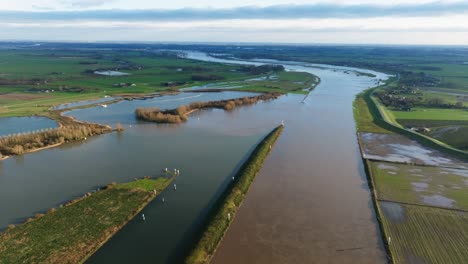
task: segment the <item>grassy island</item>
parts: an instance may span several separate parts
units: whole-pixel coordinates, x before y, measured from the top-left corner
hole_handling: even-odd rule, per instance
[[[135,115],[139,120],[150,121],[158,123],[179,123],[187,121],[187,116],[191,113],[198,110],[204,109],[215,108],[227,110],[227,111],[232,110],[239,106],[247,105],[251,105],[256,103],[260,101],[272,100],[277,98],[282,95],[279,93],[266,93],[256,96],[246,97],[235,99],[214,101],[202,102],[195,102],[188,105],[179,106],[178,108],[170,110],[162,111],[158,108],[139,108],[135,110]]]
[[[170,184],[174,178],[161,177],[156,179],[145,178],[122,184],[111,184],[93,194],[89,193],[68,203],[59,209],[51,209],[45,214],[37,214],[34,219],[30,218],[26,223],[16,226],[11,226],[0,235],[0,263],[82,263],[95,252],[109,239],[140,212],[146,205],[156,197],[155,190],[158,194]]]
[[[271,150],[271,147],[279,137],[284,128],[281,124],[271,132],[260,142],[247,160],[240,169],[230,187],[229,186],[224,195],[215,206],[199,240],[185,261],[190,264],[201,263],[208,263],[213,255],[233,220],[235,215],[248,191],[251,184],[262,167],[265,159]]]

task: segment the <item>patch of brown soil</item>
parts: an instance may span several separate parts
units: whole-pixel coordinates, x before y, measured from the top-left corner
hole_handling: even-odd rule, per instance
[[[3,93],[5,94],[0,94],[0,99],[17,100],[26,100],[45,99],[50,98],[50,96],[45,95],[33,94],[15,93]]]

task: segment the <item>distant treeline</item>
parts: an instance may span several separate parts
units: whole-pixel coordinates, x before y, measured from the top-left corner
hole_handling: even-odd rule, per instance
[[[267,64],[265,65],[256,66],[252,65],[244,65],[240,67],[239,71],[244,72],[246,72],[250,74],[257,75],[264,74],[272,72],[280,72],[285,70],[284,66],[282,65],[277,65]]]
[[[195,102],[188,105],[179,106],[179,107],[175,109],[162,111],[158,108],[139,108],[135,110],[135,114],[138,120],[150,121],[158,123],[179,123],[187,121],[187,115],[193,111],[202,109],[215,108],[227,110],[232,110],[238,106],[255,104],[259,101],[273,100],[277,98],[282,95],[279,93],[267,93],[256,96],[239,98],[235,99],[215,101],[201,102]]]
[[[211,74],[207,75],[203,75],[199,74],[201,75],[192,75],[191,78],[192,81],[212,81],[223,80],[226,78],[223,76]]]
[[[111,127],[92,124],[78,124],[71,126],[66,126],[48,131],[29,134],[21,134],[0,139],[0,159],[2,156],[19,155],[41,148],[70,141],[82,140],[88,137],[112,131]]]

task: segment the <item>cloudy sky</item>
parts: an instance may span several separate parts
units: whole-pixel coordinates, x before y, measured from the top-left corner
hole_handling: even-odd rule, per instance
[[[179,41],[198,42],[259,42],[294,43],[402,44],[443,44],[468,45],[468,1],[446,0],[395,0],[391,1],[351,0],[238,0],[234,1],[206,0],[0,0],[0,40],[41,40],[64,41],[126,41],[161,42]]]

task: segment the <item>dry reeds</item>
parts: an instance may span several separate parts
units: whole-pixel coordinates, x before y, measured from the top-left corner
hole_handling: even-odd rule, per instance
[[[260,95],[250,97],[246,97],[235,99],[214,101],[202,102],[194,102],[188,105],[179,106],[179,107],[175,109],[162,111],[158,108],[139,108],[135,110],[135,114],[137,118],[141,120],[150,121],[158,123],[179,123],[187,121],[187,114],[195,110],[214,108],[223,109],[229,111],[234,109],[239,106],[255,104],[259,101],[265,101],[274,99],[278,98],[282,94],[276,93],[268,93]]]

